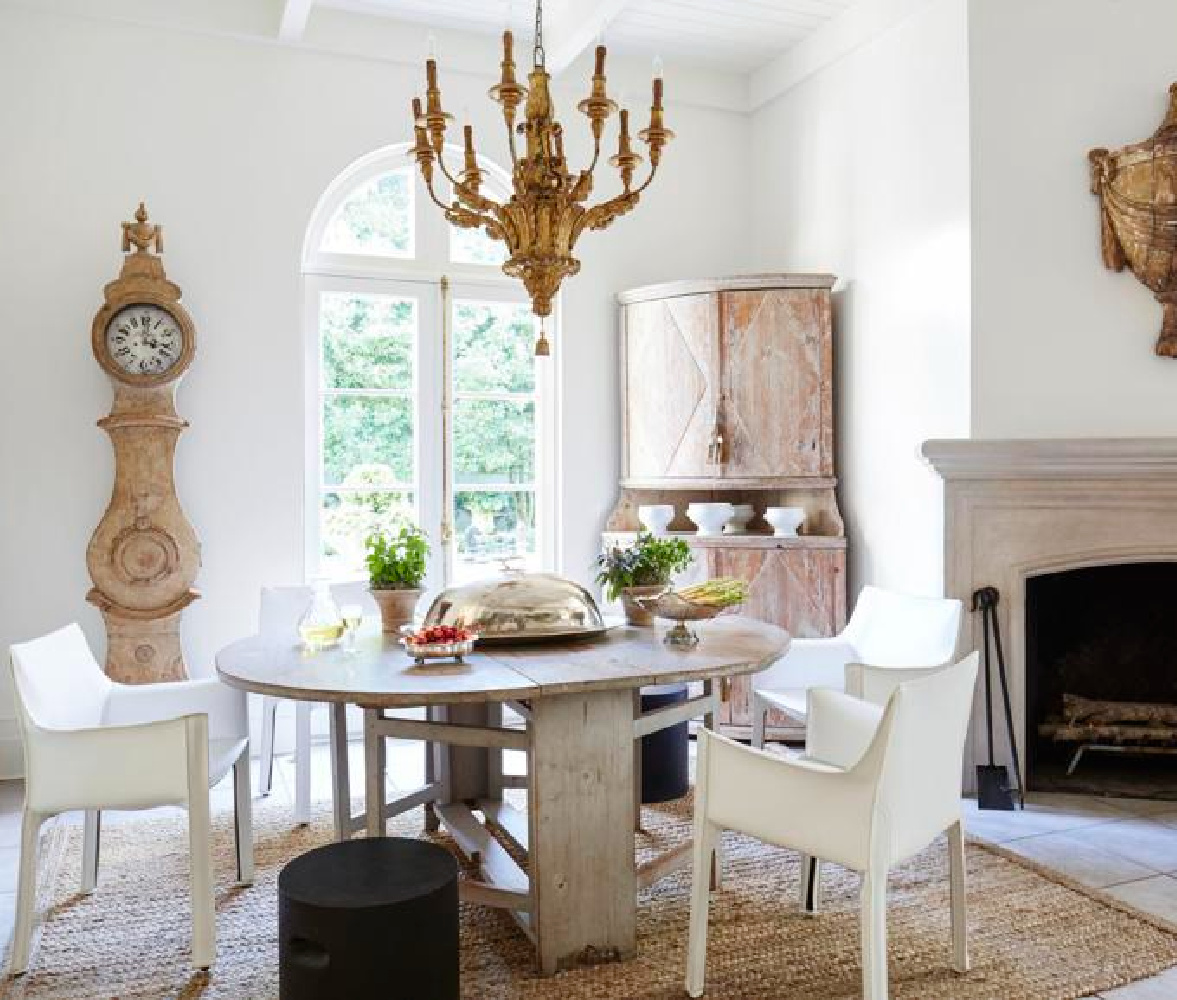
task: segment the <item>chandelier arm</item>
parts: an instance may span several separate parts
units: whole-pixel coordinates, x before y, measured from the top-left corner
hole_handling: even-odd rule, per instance
[[[450,210],[450,206],[441,201],[435,191],[432,175],[426,175],[422,170],[422,177],[425,182],[426,189],[432,201],[447,214]]]

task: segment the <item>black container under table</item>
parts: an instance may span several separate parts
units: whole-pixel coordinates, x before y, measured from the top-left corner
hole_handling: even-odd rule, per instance
[[[668,801],[685,796],[689,790],[689,723],[684,722],[641,737],[641,803],[648,804]],[[641,708],[644,713],[687,701],[688,696],[687,685],[662,685],[641,689]]]
[[[370,838],[334,843],[311,851],[286,864],[278,878],[280,1000],[358,1000],[369,997],[384,1000],[459,1000],[458,863],[448,851],[436,845],[408,838]]]

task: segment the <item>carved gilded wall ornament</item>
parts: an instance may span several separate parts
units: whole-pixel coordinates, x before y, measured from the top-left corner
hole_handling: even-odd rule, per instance
[[[123,223],[124,262],[119,278],[105,286],[105,301],[92,323],[92,346],[95,357],[113,381],[114,399],[111,413],[97,422],[110,435],[115,454],[116,474],[110,503],[90,542],[86,560],[94,586],[86,598],[102,611],[108,634],[106,672],[116,680],[135,683],[187,677],[179,636],[181,612],[200,595],[192,589],[200,564],[200,545],[177,500],[173,471],[175,446],[187,422],[177,415],[174,404],[176,385],[194,356],[195,332],[191,318],[179,303],[181,290],[166,278],[161,258],[163,230],[150,222],[142,203],[133,222]]]
[[[1120,272],[1128,265],[1137,278],[1151,290],[1164,309],[1163,327],[1155,349],[1158,355],[1177,358],[1177,82],[1171,86],[1168,112],[1158,131],[1151,138],[1113,152],[1098,147],[1088,153],[1092,171],[1092,190],[1101,200],[1102,258],[1107,267]]]

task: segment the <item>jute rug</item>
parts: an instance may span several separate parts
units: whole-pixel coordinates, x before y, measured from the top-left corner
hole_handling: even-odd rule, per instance
[[[328,817],[320,814],[311,828],[291,829],[288,807],[260,801],[256,814],[258,879],[245,890],[232,887],[231,814],[215,816],[215,845],[218,876],[218,959],[209,976],[196,975],[187,967],[190,940],[185,823],[181,814],[105,826],[100,887],[92,897],[77,896],[81,827],[61,823],[45,834],[41,904],[48,907],[35,947],[31,973],[0,988],[0,995],[15,1000],[75,1000],[153,998],[268,1000],[277,997],[276,877],[284,861],[329,839]],[[988,848],[969,845],[971,974],[960,978],[950,971],[945,847],[941,842],[893,874],[889,888],[890,974],[895,1000],[1070,1000],[1121,985],[1177,965],[1177,930]],[[827,912],[815,919],[801,917],[793,902],[799,874],[795,855],[733,836],[726,841],[726,884],[712,904],[707,996],[729,1000],[850,1000],[860,995],[857,876],[831,866],[824,884]],[[682,997],[689,881],[686,871],[663,880],[640,897],[638,957],[631,962],[580,969],[548,980],[533,975],[530,945],[499,911],[462,906],[462,996],[474,1000],[628,1000]],[[681,841],[689,834],[689,802],[646,811],[639,852]],[[397,833],[418,835],[420,812],[399,819]]]

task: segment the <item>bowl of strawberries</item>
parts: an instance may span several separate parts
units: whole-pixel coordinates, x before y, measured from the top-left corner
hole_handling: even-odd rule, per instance
[[[473,650],[478,634],[460,626],[438,625],[419,629],[407,627],[403,630],[401,642],[408,654],[415,659],[419,665],[429,660],[448,659],[463,663],[463,657]]]

